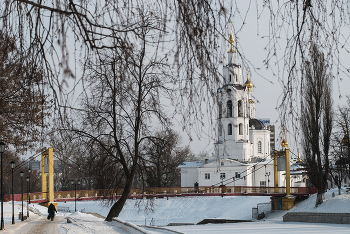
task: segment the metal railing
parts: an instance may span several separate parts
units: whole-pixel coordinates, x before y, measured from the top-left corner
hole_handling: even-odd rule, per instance
[[[200,186],[198,187],[156,187],[141,189],[143,188],[132,188],[130,192],[130,197],[154,196],[173,196],[181,194],[184,195],[211,195],[215,194],[236,195],[278,195],[282,195],[286,193],[286,187],[277,187],[277,194],[275,191],[276,187],[262,187],[240,186]],[[88,198],[104,198],[100,195],[99,190],[77,190],[77,198],[81,199]],[[315,193],[318,191],[312,187],[291,187],[291,195],[306,195]],[[54,198],[58,200],[61,199],[74,199],[74,191],[55,191],[54,194]],[[43,192],[37,192],[35,193],[31,193],[30,196],[31,201],[39,200],[43,199]],[[121,196],[123,190],[119,188],[116,192],[111,190],[110,196]],[[27,194],[23,194],[23,199],[27,201]]]

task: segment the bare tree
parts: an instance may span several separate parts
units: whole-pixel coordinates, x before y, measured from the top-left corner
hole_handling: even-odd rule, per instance
[[[190,147],[180,147],[179,145],[181,140],[180,135],[171,129],[168,130],[157,132],[153,138],[148,139],[148,143],[144,151],[145,155],[141,158],[140,163],[141,164],[140,169],[145,176],[144,180],[147,187],[159,187],[180,186],[180,173],[177,168],[182,162],[187,161],[193,160],[194,156],[191,152]]]
[[[335,126],[336,129],[333,134],[332,139],[332,154],[333,158],[332,167],[332,176],[339,190],[339,195],[341,192],[341,186],[342,182],[349,178],[350,169],[349,164],[350,157],[350,153],[349,130],[348,132],[350,117],[350,109],[349,104],[350,106],[349,95],[348,98],[348,106],[339,107],[336,115]]]
[[[317,206],[322,203],[327,187],[327,181],[329,174],[329,155],[333,116],[331,95],[332,91],[331,76],[328,71],[328,66],[322,53],[314,44],[310,49],[310,61],[306,61],[305,64],[303,74],[304,76],[303,83],[301,107],[301,115],[300,122],[303,139],[302,142],[304,152],[309,171],[310,182],[316,187],[318,191],[316,205]]]
[[[73,134],[69,132],[65,131],[59,131],[55,132],[51,132],[49,135],[49,142],[50,146],[54,149],[55,154],[55,158],[59,161],[61,169],[55,176],[55,182],[60,186],[59,190],[63,191],[72,189],[71,180],[80,180],[81,184],[79,185],[79,189],[92,189],[90,175],[91,177],[90,170],[87,170],[88,164],[85,159],[88,152],[86,152],[86,147],[83,141],[78,138],[74,138]]]
[[[347,100],[348,106],[346,107],[339,108],[338,115],[337,124],[338,134],[338,138],[336,138],[341,145],[341,157],[345,159],[342,160],[345,162],[345,168],[348,176],[349,174],[350,176],[350,167],[349,163],[350,157],[350,142],[349,137],[350,131],[349,133],[350,121],[350,98],[348,95]]]
[[[221,34],[228,23],[220,17],[226,15],[226,9],[222,3],[213,5],[206,1],[162,1],[156,4],[151,1],[92,1],[88,0],[76,1],[72,0],[66,1],[59,0],[51,2],[20,0],[4,0],[2,7],[3,18],[1,20],[5,29],[18,37],[18,43],[21,49],[29,48],[35,58],[34,62],[44,66],[56,105],[61,106],[72,100],[69,91],[64,84],[73,83],[69,78],[76,77],[75,69],[79,66],[79,61],[85,61],[93,53],[100,54],[107,50],[130,48],[138,45],[132,40],[125,40],[125,33],[134,34],[134,37],[141,37],[142,27],[149,27],[156,31],[155,35],[161,39],[161,44],[153,45],[159,49],[167,50],[169,62],[178,68],[174,72],[178,79],[174,84],[187,91],[179,94],[179,99],[175,102],[180,106],[176,110],[183,115],[182,124],[187,129],[191,126],[201,126],[204,117],[200,113],[203,107],[199,105],[205,97],[207,107],[211,106],[220,74],[217,68],[217,62],[221,60],[218,48]],[[157,19],[157,23],[145,26],[139,16],[137,9],[145,9]],[[80,81],[85,82],[84,74],[80,79],[76,79],[73,86]],[[72,64],[72,49],[76,59]],[[208,108],[209,112],[213,109]]]
[[[119,215],[130,192],[134,176],[146,145],[150,139],[154,138],[158,128],[167,128],[170,123],[170,117],[160,100],[173,100],[176,90],[171,86],[177,80],[168,61],[167,55],[156,49],[162,39],[157,33],[157,26],[159,19],[145,9],[135,9],[135,17],[140,17],[137,22],[141,22],[137,33],[131,32],[125,32],[124,41],[134,41],[134,47],[117,47],[113,50],[107,49],[95,56],[92,54],[85,64],[87,71],[84,91],[80,97],[80,108],[71,108],[72,115],[66,124],[64,129],[74,133],[94,152],[91,157],[98,172],[96,185],[104,189],[108,196],[117,193],[119,188],[123,189],[121,196],[113,205],[106,219],[108,221]]]

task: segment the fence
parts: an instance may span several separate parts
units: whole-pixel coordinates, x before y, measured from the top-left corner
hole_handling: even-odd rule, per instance
[[[258,219],[258,220],[262,219],[268,215],[271,211],[271,203],[258,203],[256,208],[252,208],[252,218],[254,219]]]
[[[160,197],[186,195],[190,196],[205,195],[242,195],[277,196],[283,196],[286,192],[286,187],[277,187],[278,193],[275,193],[275,187],[260,187],[238,186],[202,186],[200,187],[168,187],[138,188],[132,188],[129,197],[134,198],[150,197],[155,196]],[[83,200],[102,199],[107,197],[102,197],[98,190],[77,190],[76,195],[79,200]],[[317,192],[316,188],[302,187],[291,187],[291,194],[297,196],[306,196]],[[53,193],[56,201],[65,200],[74,200],[75,191],[58,191]],[[37,192],[35,193],[30,193],[30,199],[32,202],[43,200],[43,192]],[[110,190],[110,196],[121,196],[123,189],[119,189],[116,191]],[[14,198],[17,202],[21,200],[21,196],[17,194]],[[6,195],[4,200],[11,200],[11,195]],[[23,199],[27,201],[27,193],[23,194]]]

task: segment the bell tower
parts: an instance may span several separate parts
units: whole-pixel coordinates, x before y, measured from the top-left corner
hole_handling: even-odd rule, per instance
[[[254,106],[254,102],[251,98],[251,90],[253,86],[248,77],[243,86],[242,71],[242,66],[236,63],[236,52],[234,49],[234,36],[233,38],[232,28],[228,41],[230,45],[230,48],[228,52],[228,57],[227,64],[223,66],[223,77],[224,79],[223,86],[217,90],[218,100],[218,140],[215,145],[216,155],[217,159],[224,158],[229,158],[244,162],[248,161],[250,159],[252,152],[252,147],[249,141],[249,119],[253,114],[255,117],[255,111],[252,111]]]

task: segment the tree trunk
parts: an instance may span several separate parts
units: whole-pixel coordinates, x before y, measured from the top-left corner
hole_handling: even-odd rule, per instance
[[[338,186],[338,195],[341,195],[341,188],[342,187]]]
[[[325,193],[324,192],[322,193],[318,193],[317,195],[315,207],[319,207],[317,206],[320,205],[323,201],[325,198]]]
[[[127,181],[123,191],[122,195],[119,200],[115,203],[114,204],[110,210],[105,220],[106,221],[112,221],[112,218],[117,217],[118,217],[123,208],[124,205],[130,193],[131,188],[132,184],[132,183]],[[132,181],[132,180],[133,179],[129,180]]]

